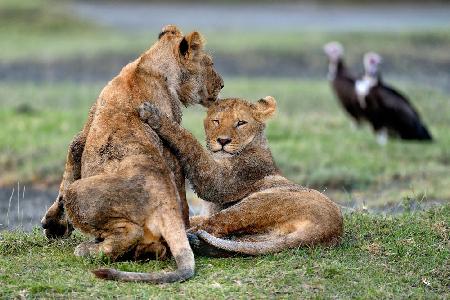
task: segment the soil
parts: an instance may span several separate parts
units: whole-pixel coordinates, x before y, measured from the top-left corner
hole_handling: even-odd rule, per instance
[[[121,68],[136,57],[136,53],[123,54],[113,53],[103,53],[96,56],[80,56],[68,59],[43,61],[25,60],[18,62],[0,62],[0,81],[19,82],[37,82],[35,83],[68,81],[85,83],[100,82],[106,82],[118,74]],[[322,62],[317,62],[307,54],[297,53],[279,53],[259,51],[255,50],[242,53],[228,53],[214,52],[214,59],[216,68],[221,75],[227,77],[237,76],[250,77],[286,77],[316,79],[326,79],[327,67],[325,58]],[[413,65],[408,61],[391,61],[387,58],[383,70],[383,74],[389,74],[389,78],[394,78],[398,80],[417,81],[432,87],[450,91],[450,63],[437,63],[427,60],[416,60]],[[359,70],[360,66],[354,66],[353,70]]]
[[[17,185],[13,187],[0,188],[0,230],[8,229],[12,230],[17,229],[21,229],[29,232],[34,226],[39,226],[40,220],[48,208],[56,198],[58,192],[56,188],[44,189],[39,189],[28,186],[23,186],[19,185],[19,190]]]
[[[0,230],[19,230],[30,231],[35,227],[40,225],[40,221],[47,209],[53,203],[59,191],[54,187],[43,189],[26,186],[24,191],[24,186],[19,186],[19,195],[17,192],[17,186],[12,187],[6,187],[0,188]],[[359,202],[347,203],[341,207],[344,213],[350,213],[356,211],[365,211],[370,213],[385,214],[398,214],[407,211],[416,211],[428,209],[434,206],[443,204],[445,201],[433,200],[425,201],[411,201],[407,203],[392,203],[381,206],[365,208]],[[190,204],[190,210],[192,215],[205,213],[205,209],[202,203],[203,201],[198,199],[192,191],[188,191],[188,198],[191,199]],[[330,189],[328,193],[334,193]]]

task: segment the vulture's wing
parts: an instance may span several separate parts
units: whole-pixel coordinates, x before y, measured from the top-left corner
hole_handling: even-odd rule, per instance
[[[431,136],[424,124],[421,122],[419,114],[406,97],[393,88],[380,83],[377,89],[378,102],[382,110],[383,115],[387,118],[391,127],[398,132],[401,138],[406,139],[431,140]]]

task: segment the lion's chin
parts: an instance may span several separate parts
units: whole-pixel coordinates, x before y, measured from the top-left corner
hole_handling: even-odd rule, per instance
[[[213,151],[213,153],[212,153],[214,158],[226,158],[234,156],[234,153],[227,152],[226,150],[222,149],[221,150]]]

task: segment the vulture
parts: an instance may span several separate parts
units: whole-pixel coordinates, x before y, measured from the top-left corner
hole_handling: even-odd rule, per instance
[[[334,93],[339,100],[340,104],[349,115],[355,121],[358,126],[365,118],[364,111],[361,107],[355,92],[355,77],[350,73],[345,64],[343,58],[343,48],[341,44],[337,42],[331,42],[325,45],[323,49],[328,58],[329,62],[328,78]]]
[[[379,71],[379,66],[382,61],[381,56],[376,53],[370,52],[364,55],[363,63],[364,65],[364,76],[355,82],[355,90],[360,106],[365,112],[365,116],[372,126],[377,135],[378,142],[383,145],[386,144],[388,136],[395,137],[405,140],[410,140],[431,141],[432,137],[416,110],[406,97],[393,88],[385,84],[381,78]]]

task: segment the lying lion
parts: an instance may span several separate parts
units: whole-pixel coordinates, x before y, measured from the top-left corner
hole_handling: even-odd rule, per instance
[[[84,242],[75,248],[75,255],[82,256],[102,253],[115,260],[134,248],[135,257],[152,253],[163,257],[168,246],[177,263],[177,271],[165,273],[130,273],[107,269],[93,271],[98,277],[128,281],[145,281],[159,283],[185,280],[194,274],[194,257],[186,235],[183,217],[188,218],[185,202],[184,177],[176,159],[151,129],[140,120],[137,109],[148,98],[174,122],[181,122],[181,105],[200,104],[206,105],[215,100],[224,83],[213,68],[211,58],[203,51],[203,41],[198,31],[183,36],[176,26],[166,26],[160,34],[157,42],[136,60],[123,68],[119,75],[109,82],[92,108],[83,130],[75,139],[70,148],[59,196],[42,221],[47,236],[56,237],[70,234],[70,221],[81,231],[95,237],[95,241]]]
[[[216,205],[216,212],[208,217],[194,217],[191,221],[191,231],[207,243],[217,248],[240,254],[255,255],[276,252],[284,249],[306,245],[326,244],[331,245],[339,242],[343,229],[343,222],[340,209],[324,195],[315,190],[304,188],[290,181],[281,175],[273,160],[264,132],[265,122],[276,110],[276,100],[269,96],[253,104],[240,99],[227,99],[218,101],[209,108],[204,123],[207,140],[207,152],[191,134],[158,110],[154,105],[145,102],[140,109],[141,119],[150,125],[177,155],[189,180],[199,197]],[[220,239],[233,236],[234,240]]]

